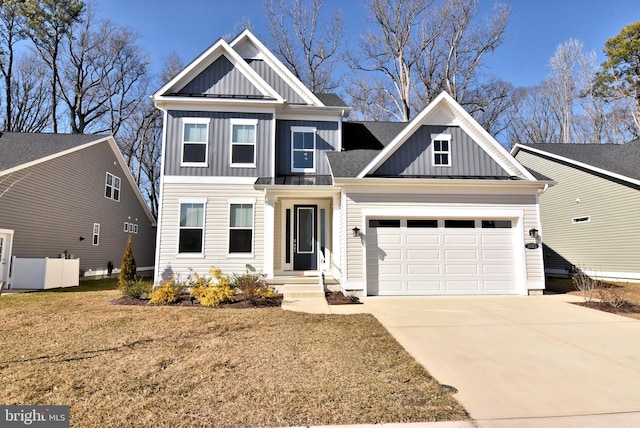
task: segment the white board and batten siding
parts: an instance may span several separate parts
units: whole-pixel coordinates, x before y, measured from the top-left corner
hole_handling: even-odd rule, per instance
[[[264,192],[256,191],[252,185],[240,186],[236,184],[187,184],[165,183],[162,202],[162,213],[163,225],[158,241],[158,270],[155,281],[165,280],[176,274],[184,278],[192,272],[205,275],[212,266],[222,269],[226,273],[245,273],[248,269],[260,273],[264,264]],[[189,200],[205,200],[204,242],[203,255],[178,254],[180,202]],[[229,254],[229,203],[254,201],[253,254]]]
[[[471,192],[439,191],[411,193],[401,189],[389,193],[345,190],[346,229],[350,231],[356,225],[364,232],[358,238],[347,232],[345,289],[373,294],[526,294],[531,290],[540,290],[544,288],[543,262],[541,249],[524,249],[525,243],[534,242],[527,232],[532,228],[540,229],[535,189],[528,194],[491,190]],[[381,284],[374,284],[379,275],[372,279],[372,269],[386,269],[397,272],[397,279],[385,293],[377,293]],[[407,219],[435,218],[439,221],[437,229],[407,229]],[[401,227],[394,230],[382,228],[377,230],[369,228],[368,220],[380,218],[401,220]],[[443,229],[444,219],[472,219],[476,221],[476,229]],[[512,229],[481,229],[481,220],[511,219]],[[397,253],[378,265],[379,256],[371,252],[381,249]],[[478,259],[473,264],[463,259],[472,255]],[[432,261],[425,263],[411,262],[425,257]],[[391,291],[393,287],[399,288],[397,293]],[[383,275],[381,280],[392,277]],[[437,254],[437,259],[429,259]]]

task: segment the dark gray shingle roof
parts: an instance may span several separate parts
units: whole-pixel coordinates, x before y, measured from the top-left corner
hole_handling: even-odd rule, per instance
[[[379,150],[373,150],[362,149],[339,152],[326,152],[327,157],[330,165],[333,177],[355,177],[367,164],[371,162],[376,155],[379,154]]]
[[[529,147],[563,157],[575,161],[635,179],[640,179],[640,168],[637,167],[640,163],[640,140],[636,140],[625,144],[534,144],[522,145],[525,147]]]
[[[52,155],[104,138],[104,135],[62,134],[40,133],[18,133],[8,132],[0,134],[0,171],[8,169]]]
[[[331,93],[313,93],[325,106],[340,107],[349,107],[337,94]]]

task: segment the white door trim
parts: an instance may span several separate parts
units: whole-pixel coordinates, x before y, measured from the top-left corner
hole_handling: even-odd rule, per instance
[[[9,282],[9,276],[12,258],[12,252],[13,238],[14,230],[6,229],[0,229],[0,234],[4,239],[3,245],[0,254],[0,281],[4,281],[7,285]]]

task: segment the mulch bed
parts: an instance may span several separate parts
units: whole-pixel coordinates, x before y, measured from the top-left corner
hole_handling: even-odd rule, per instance
[[[362,304],[357,296],[346,296],[340,291],[335,292],[331,291],[325,292],[327,303],[330,305],[358,304]]]
[[[614,307],[607,303],[603,302],[592,301],[590,302],[574,302],[574,304],[615,314],[635,314],[640,313],[640,306],[625,302],[619,307]]]
[[[273,307],[277,307],[281,306],[283,298],[281,294],[271,298],[260,298],[248,299],[240,294],[235,297],[234,302],[223,303],[216,307],[219,308],[226,308],[237,309],[252,308]],[[128,296],[121,296],[112,300],[110,304],[119,305],[125,305],[140,306],[149,305],[149,298],[136,298]],[[166,306],[201,306],[197,299],[192,299],[190,295],[182,295],[177,302]]]

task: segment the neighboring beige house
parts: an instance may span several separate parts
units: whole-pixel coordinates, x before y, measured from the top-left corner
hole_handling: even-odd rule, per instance
[[[0,137],[0,245],[0,281],[11,283],[12,256],[22,258],[51,258],[70,257],[79,258],[80,276],[102,276],[109,273],[109,261],[118,272],[128,237],[132,236],[134,256],[140,273],[150,274],[153,269],[155,234],[155,221],[130,172],[112,136],[94,135],[31,133],[2,133]]]
[[[623,145],[601,144],[548,144],[516,145],[511,152],[517,160],[531,170],[543,175],[558,183],[540,196],[540,208],[544,249],[545,271],[550,276],[566,276],[576,267],[590,274],[601,277],[622,280],[640,280],[640,223],[638,216],[640,207],[640,139]]]
[[[248,30],[228,43],[220,39],[153,95],[154,104],[164,112],[163,152],[155,281],[175,275],[204,274],[213,265],[228,273],[262,272],[274,283],[313,277],[316,284],[330,282],[349,294],[377,295],[539,294],[545,288],[542,257],[534,231],[539,229],[538,193],[546,186],[522,166],[451,97],[443,92],[409,123],[346,122],[350,110],[337,95],[312,93]]]

